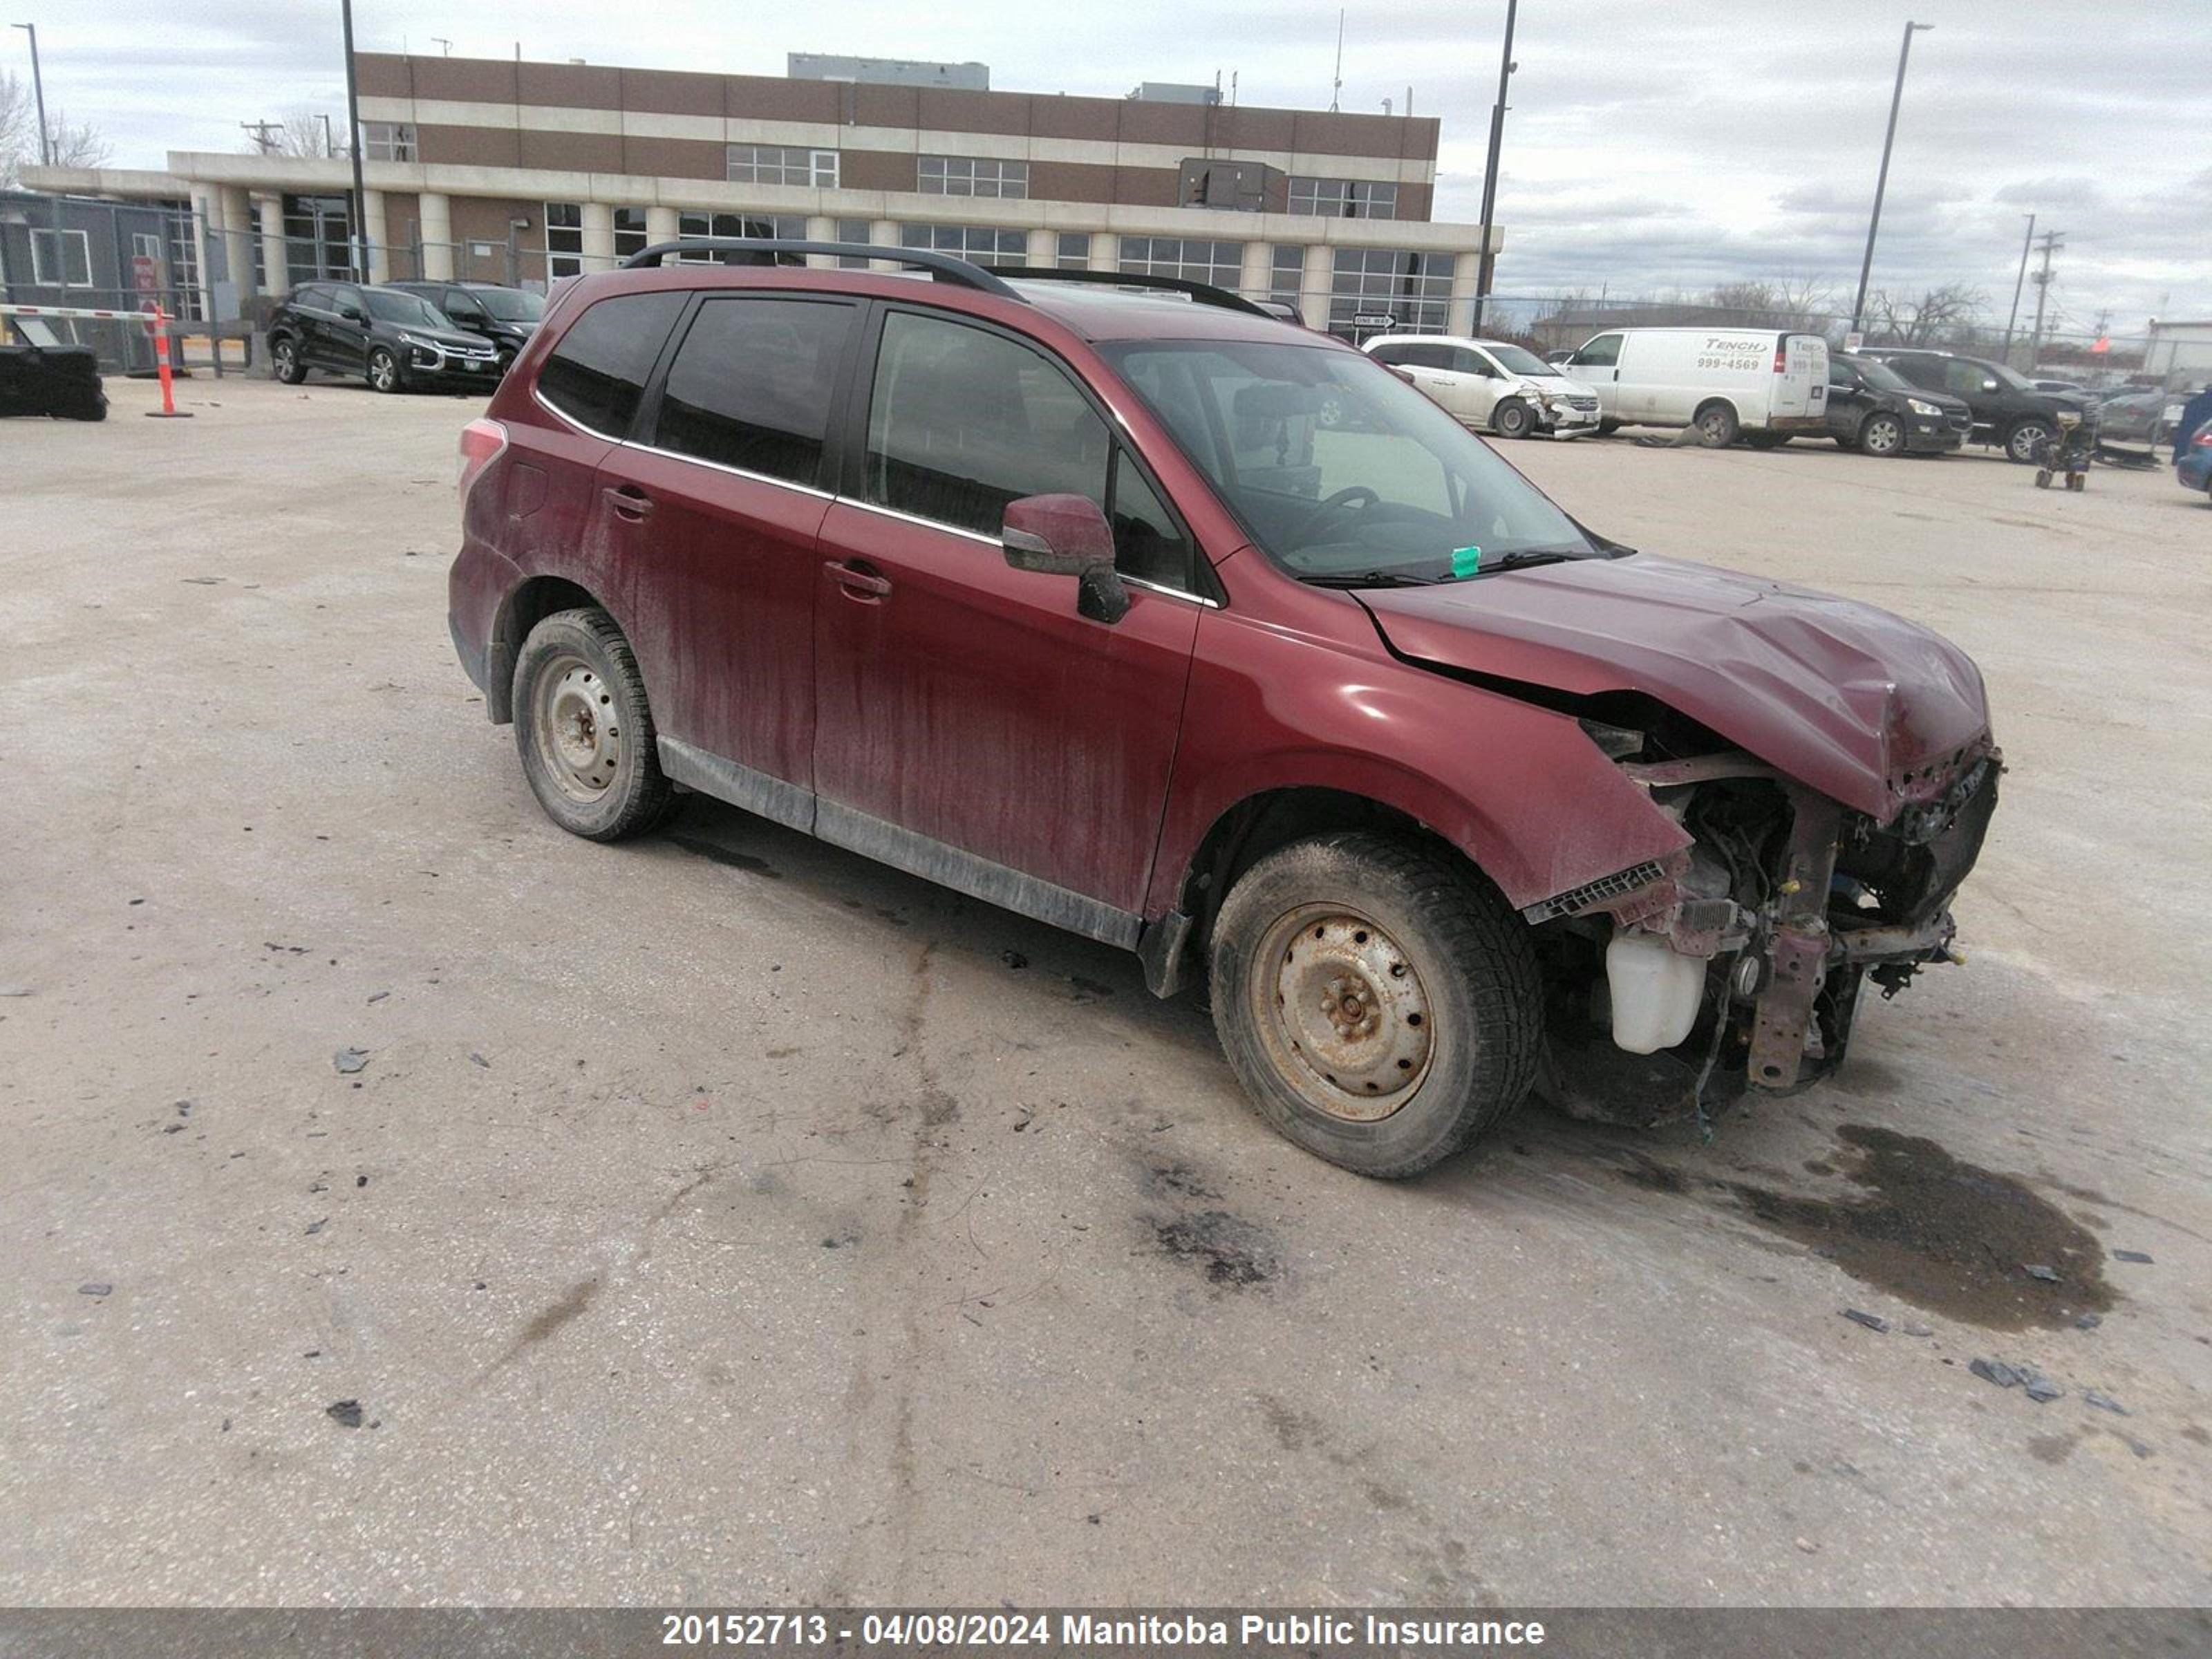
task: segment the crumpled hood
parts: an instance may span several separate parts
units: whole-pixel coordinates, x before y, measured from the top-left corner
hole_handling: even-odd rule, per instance
[[[1408,659],[1580,695],[1620,690],[1646,693],[1803,783],[1886,824],[1906,802],[1937,793],[1938,775],[1906,776],[1936,763],[1937,774],[1988,736],[1984,683],[1972,660],[1939,635],[1873,606],[1711,567],[1643,555],[1582,560],[1425,588],[1358,590],[1391,649]]]

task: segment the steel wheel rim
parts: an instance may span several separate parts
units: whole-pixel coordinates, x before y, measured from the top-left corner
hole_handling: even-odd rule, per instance
[[[1434,1064],[1435,1009],[1411,954],[1372,919],[1341,904],[1315,903],[1288,911],[1271,926],[1262,939],[1249,991],[1255,1024],[1278,1074],[1303,1102],[1327,1116],[1347,1122],[1375,1122],[1391,1116],[1410,1101]]]
[[[1885,455],[1898,447],[1902,439],[1901,428],[1897,422],[1887,417],[1878,417],[1869,423],[1865,437],[1865,445],[1870,453]]]
[[[575,655],[562,655],[545,665],[533,687],[533,733],[536,748],[547,773],[565,795],[581,805],[597,804],[617,785],[622,756],[620,715],[611,688],[591,665]]]
[[[1510,408],[1502,413],[1498,423],[1501,434],[1517,438],[1526,428],[1528,418],[1528,411],[1519,408]]]
[[[1727,432],[1727,416],[1717,411],[1711,411],[1702,417],[1698,422],[1698,430],[1711,442],[1717,444]]]

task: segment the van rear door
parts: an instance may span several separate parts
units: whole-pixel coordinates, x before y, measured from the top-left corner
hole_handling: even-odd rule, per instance
[[[1774,425],[1785,428],[1791,424],[1809,427],[1824,426],[1828,388],[1828,349],[1824,337],[1806,334],[1788,334],[1778,337],[1769,417]]]

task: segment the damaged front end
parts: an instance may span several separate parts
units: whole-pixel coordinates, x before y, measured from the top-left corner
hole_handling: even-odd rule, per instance
[[[1637,732],[1584,722],[1586,730],[1692,839],[1681,853],[1528,908],[1550,985],[1551,1054],[1540,1089],[1574,1114],[1642,1125],[1716,1105],[1745,1091],[1789,1095],[1835,1072],[1845,1054],[1864,983],[1893,997],[1928,963],[1957,960],[1949,902],[1978,857],[1996,802],[2002,759],[1986,735],[1887,778],[1881,814],[1845,806],[1741,750],[1720,748],[1682,757]]]

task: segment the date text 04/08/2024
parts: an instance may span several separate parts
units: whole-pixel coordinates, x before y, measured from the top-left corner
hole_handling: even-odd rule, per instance
[[[816,1646],[835,1641],[915,1648],[1052,1645],[1064,1648],[1165,1646],[1187,1650],[1425,1644],[1538,1646],[1545,1640],[1544,1626],[1535,1621],[1425,1616],[1238,1613],[1232,1619],[1188,1613],[995,1613],[916,1611],[831,1616],[817,1612],[787,1613],[663,1613],[661,1644],[672,1646]]]

